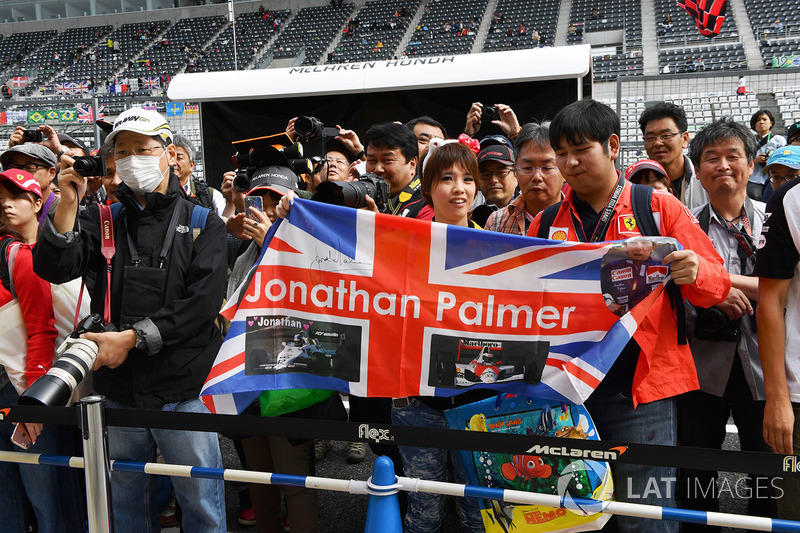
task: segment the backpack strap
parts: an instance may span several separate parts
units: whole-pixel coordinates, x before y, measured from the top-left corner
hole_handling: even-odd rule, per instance
[[[645,185],[632,184],[631,200],[634,217],[643,236],[661,236],[660,231],[655,221],[651,207],[651,203],[653,188]]]
[[[2,253],[0,275],[4,287],[11,293],[13,298],[17,298],[13,283],[13,271],[16,258],[20,243],[11,237],[7,237],[0,246],[0,253]]]
[[[213,200],[211,191],[206,181],[202,179],[193,177],[190,179],[191,183],[191,187],[197,199],[201,206],[208,208],[213,207]]]
[[[192,210],[190,222],[190,227],[192,231],[192,237],[193,241],[197,239],[202,231],[205,229],[208,217],[211,211],[209,208],[194,204]]]
[[[542,212],[540,220],[540,225],[537,238],[548,239],[549,235],[549,231],[552,226],[562,202],[559,202],[548,207]]]

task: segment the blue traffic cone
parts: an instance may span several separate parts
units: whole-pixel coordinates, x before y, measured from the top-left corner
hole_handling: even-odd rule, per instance
[[[384,494],[370,494],[366,522],[365,533],[402,533],[402,526],[398,500],[395,488],[387,488]],[[371,478],[373,491],[381,492],[381,487],[392,487],[396,482],[396,477],[392,460],[385,456],[380,456],[375,461]]]

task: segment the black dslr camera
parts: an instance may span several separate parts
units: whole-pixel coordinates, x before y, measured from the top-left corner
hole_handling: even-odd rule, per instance
[[[23,130],[22,139],[22,143],[35,142],[44,142],[44,135],[42,131],[38,130],[31,130],[25,129],[27,130]]]
[[[733,320],[729,319],[723,312],[716,308],[696,308],[695,330],[694,337],[698,339],[719,342],[737,342],[741,334],[741,318]]]
[[[113,324],[104,324],[101,316],[95,313],[84,318],[56,351],[58,358],[48,372],[37,380],[23,392],[18,401],[22,405],[61,406],[66,406],[70,399],[74,390],[91,370],[98,355],[98,346],[95,342],[79,337],[85,333],[90,332],[99,333],[118,330]]]
[[[339,129],[334,127],[326,127],[321,121],[314,117],[306,116],[301,116],[296,119],[294,126],[295,131],[300,138],[304,141],[320,138],[335,137],[339,135]]]
[[[366,195],[370,196],[376,203],[379,211],[383,213],[388,211],[389,190],[385,181],[374,173],[366,173],[360,176],[358,180],[350,182],[332,181],[323,181],[317,185],[315,194],[310,198],[314,201],[357,208],[366,207]]]
[[[106,172],[105,158],[101,156],[75,156],[72,168],[79,174],[84,177],[105,176]]]
[[[495,106],[487,106],[483,105],[481,111],[481,123],[486,124],[490,123],[495,120],[500,120],[500,113],[499,109]]]

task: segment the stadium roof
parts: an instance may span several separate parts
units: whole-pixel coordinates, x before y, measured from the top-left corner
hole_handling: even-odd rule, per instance
[[[418,57],[353,63],[268,69],[182,74],[175,77],[170,84],[167,97],[175,101],[195,101],[261,99],[400,90],[407,88],[440,88],[450,86],[485,85],[574,78],[578,80],[589,74],[591,66],[590,45],[575,46],[449,56]]]

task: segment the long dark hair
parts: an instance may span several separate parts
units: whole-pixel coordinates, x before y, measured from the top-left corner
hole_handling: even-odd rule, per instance
[[[20,232],[13,228],[0,218],[0,239],[6,236],[9,236],[15,240],[22,242],[24,242],[24,238]]]

